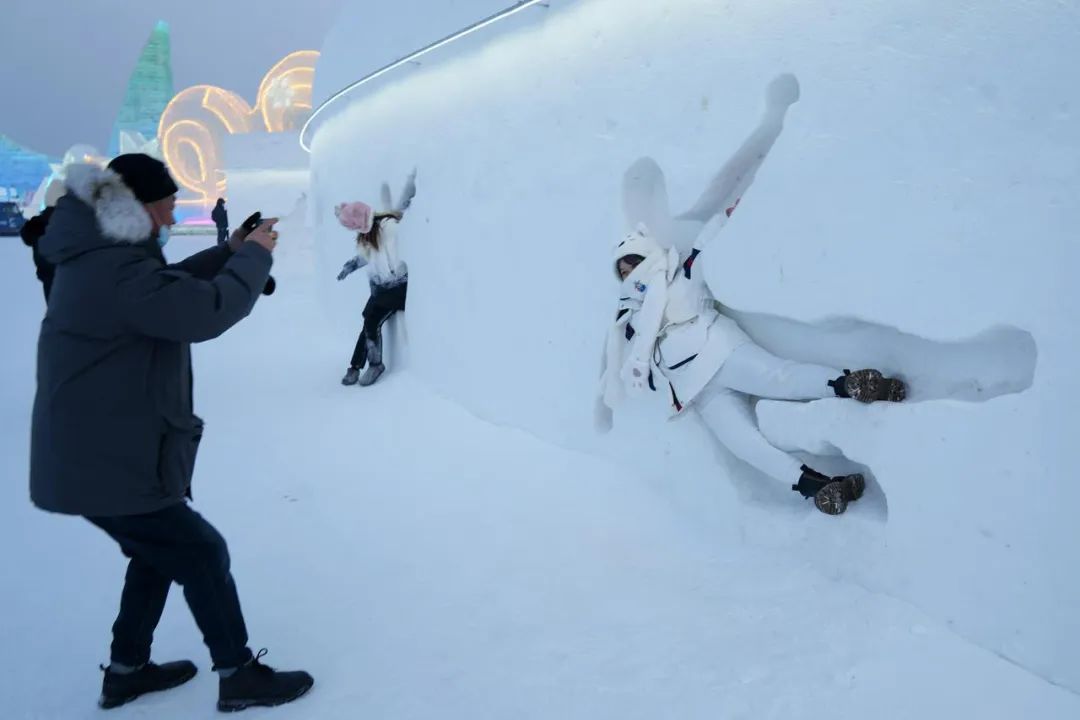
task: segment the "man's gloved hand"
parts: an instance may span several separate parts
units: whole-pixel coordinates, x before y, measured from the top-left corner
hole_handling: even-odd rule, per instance
[[[228,242],[230,248],[234,253],[242,249],[244,241],[251,240],[259,241],[267,250],[272,251],[277,239],[277,232],[272,227],[278,222],[279,218],[262,218],[260,213],[254,213],[232,233]],[[267,241],[272,240],[272,244]]]
[[[274,228],[279,218],[262,219],[261,213],[257,212],[247,218],[232,234],[228,242],[229,250],[235,253],[242,248],[245,242],[255,242],[272,254],[277,245],[278,233]],[[276,291],[276,279],[270,275],[262,291],[262,295],[269,296]]]

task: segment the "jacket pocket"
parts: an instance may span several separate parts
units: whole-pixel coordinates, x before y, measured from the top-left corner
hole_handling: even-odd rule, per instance
[[[696,318],[691,321],[670,326],[664,330],[658,343],[658,351],[657,364],[667,370],[674,370],[684,367],[700,353],[708,338],[708,324],[700,318]]]
[[[158,462],[158,477],[165,497],[172,498],[191,497],[190,489],[198,448],[201,441],[204,427],[203,421],[196,416],[192,416],[190,424],[186,427],[179,427],[168,423],[161,439]]]

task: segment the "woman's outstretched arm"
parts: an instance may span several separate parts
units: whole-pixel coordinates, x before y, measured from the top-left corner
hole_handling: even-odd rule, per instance
[[[799,87],[794,75],[781,75],[771,82],[767,90],[766,110],[759,124],[723,166],[692,208],[675,219],[679,220],[696,221],[709,228],[712,232],[701,232],[694,244],[694,255],[701,251],[723,225],[725,219],[732,214],[743,195],[752,183],[758,170],[781,132],[787,110],[799,98]],[[717,223],[709,223],[720,214],[724,214]]]

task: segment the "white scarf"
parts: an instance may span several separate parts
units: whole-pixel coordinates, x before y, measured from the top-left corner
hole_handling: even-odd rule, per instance
[[[622,370],[627,361],[626,350],[630,343],[626,338],[626,327],[635,312],[641,309],[642,303],[635,285],[663,270],[665,280],[669,282],[678,268],[678,256],[676,251],[670,250],[652,254],[643,261],[622,282],[620,300],[616,309],[616,319],[608,331],[602,361],[600,383],[600,399],[607,408],[614,409],[625,396],[625,387],[622,378]],[[666,306],[667,282],[650,284],[647,293],[659,293],[662,308]],[[647,348],[649,356],[638,359],[651,363],[652,349]]]

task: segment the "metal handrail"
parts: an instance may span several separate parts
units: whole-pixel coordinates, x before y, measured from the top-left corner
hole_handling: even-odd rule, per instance
[[[302,149],[310,154],[310,144],[306,141],[308,132],[316,118],[333,103],[351,91],[401,66],[463,37],[533,6],[546,4],[549,0],[520,0],[513,5],[470,25],[420,49],[386,65],[343,88],[327,99],[310,115],[300,132],[299,141]]]

